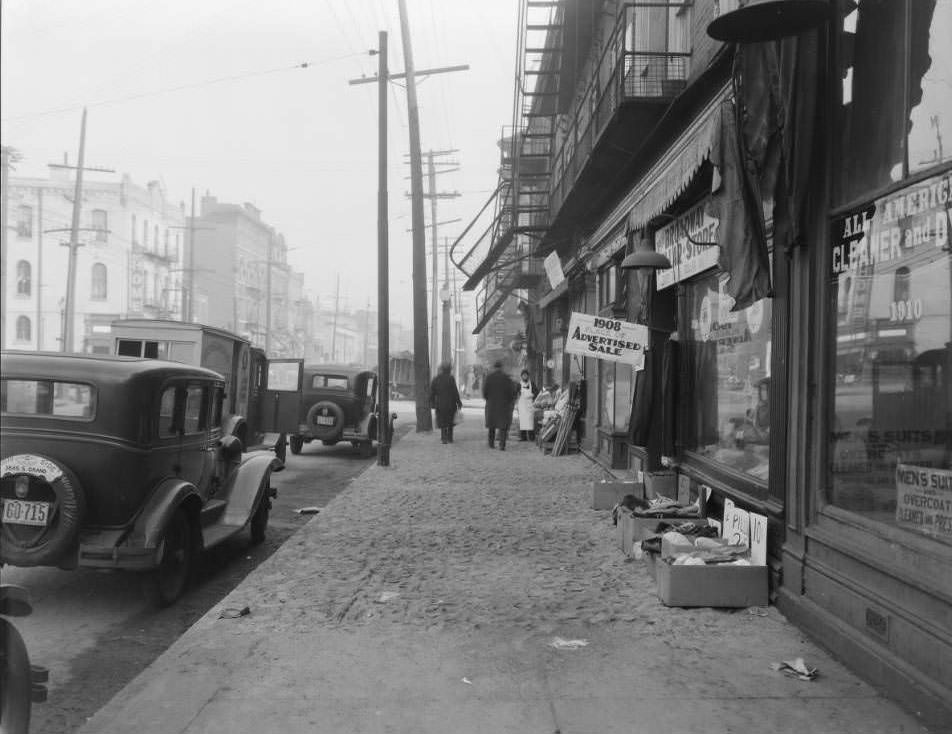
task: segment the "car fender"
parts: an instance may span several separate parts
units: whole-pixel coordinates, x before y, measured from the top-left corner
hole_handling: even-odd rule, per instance
[[[168,522],[179,507],[185,507],[186,511],[193,523],[193,527],[197,527],[197,519],[202,503],[194,485],[185,480],[173,477],[160,482],[138,515],[128,539],[130,545],[148,548],[157,547]]]
[[[242,526],[248,522],[267,492],[270,484],[269,478],[272,471],[278,470],[282,464],[272,453],[263,451],[246,455],[239,466],[230,476],[221,495],[229,497],[222,521],[225,525]]]

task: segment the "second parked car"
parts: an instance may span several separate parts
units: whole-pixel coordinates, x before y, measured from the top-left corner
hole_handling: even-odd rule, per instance
[[[302,404],[299,429],[296,434],[289,436],[289,443],[292,453],[299,454],[304,444],[319,439],[324,445],[333,445],[342,441],[349,441],[360,450],[362,455],[369,456],[373,449],[373,442],[377,437],[377,375],[372,371],[337,365],[304,365]]]

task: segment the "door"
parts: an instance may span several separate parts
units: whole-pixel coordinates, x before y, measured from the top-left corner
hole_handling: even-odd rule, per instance
[[[275,359],[268,362],[266,384],[260,394],[260,403],[257,413],[262,423],[254,428],[261,432],[272,432],[294,434],[298,431],[302,397],[303,359]]]

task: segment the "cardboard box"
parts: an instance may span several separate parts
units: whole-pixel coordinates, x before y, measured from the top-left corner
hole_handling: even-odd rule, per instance
[[[767,566],[740,566],[725,564],[687,565],[674,565],[668,560],[659,559],[656,564],[656,577],[658,598],[667,606],[686,607],[737,607],[768,606],[768,579]]]
[[[671,470],[661,470],[657,471],[644,473],[644,480],[646,492],[646,497],[650,499],[661,496],[673,499],[677,498],[677,473]]]
[[[649,552],[644,554],[646,564],[646,568],[651,579],[656,581],[656,569],[657,565],[660,561],[658,559],[658,554]]]
[[[639,543],[648,536],[654,534],[659,522],[664,521],[706,523],[706,519],[698,518],[669,516],[657,517],[635,517],[626,511],[621,511],[618,517],[618,528],[621,550],[627,556],[632,555],[634,543]]]
[[[626,494],[632,494],[640,498],[644,498],[644,485],[635,481],[607,480],[592,482],[592,510],[611,510]]]

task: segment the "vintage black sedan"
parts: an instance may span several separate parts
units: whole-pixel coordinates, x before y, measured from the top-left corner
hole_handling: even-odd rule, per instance
[[[365,456],[369,456],[373,449],[373,442],[377,437],[377,377],[375,372],[352,367],[326,364],[313,365],[303,365],[303,391],[298,432],[289,436],[289,443],[292,453],[298,454],[305,443],[318,439],[325,445],[333,445],[342,441],[349,441]]]
[[[141,572],[145,593],[156,605],[169,605],[184,592],[196,554],[246,530],[254,543],[264,540],[273,492],[270,475],[284,466],[270,451],[247,451],[237,436],[223,434],[222,421],[225,382],[220,374],[205,368],[152,359],[4,351],[0,365],[0,563],[22,566],[90,567]]]

